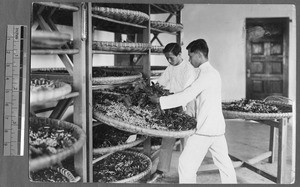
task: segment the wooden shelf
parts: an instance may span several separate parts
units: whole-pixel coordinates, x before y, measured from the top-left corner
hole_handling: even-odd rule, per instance
[[[142,65],[138,67],[135,67],[137,71],[142,72],[145,77],[151,77],[151,70],[150,55],[161,55],[164,53],[151,53],[151,49],[141,52],[132,51],[128,52],[104,51],[92,49],[93,37],[93,31],[98,30],[111,32],[115,33],[115,42],[119,40],[116,36],[120,34],[136,35],[134,41],[144,43],[151,43],[151,33],[155,34],[164,33],[176,36],[176,41],[181,42],[180,32],[172,33],[150,27],[150,20],[145,22],[144,25],[135,24],[116,20],[98,15],[92,14],[92,2],[68,4],[45,2],[34,3],[33,10],[33,18],[38,17],[43,17],[39,23],[42,29],[49,30],[58,30],[55,25],[71,26],[73,30],[73,39],[74,43],[69,46],[73,49],[31,49],[31,55],[58,55],[61,59],[69,72],[63,73],[55,73],[47,72],[44,76],[52,77],[54,79],[62,77],[69,81],[73,88],[74,92],[59,98],[56,107],[45,109],[39,109],[42,111],[52,110],[50,117],[59,118],[63,115],[66,109],[72,105],[74,108],[74,123],[80,126],[85,132],[87,136],[86,142],[81,151],[74,156],[74,164],[77,174],[81,176],[83,182],[93,182],[92,158],[93,154],[92,143],[92,132],[93,126],[100,124],[92,120],[92,92],[101,89],[126,86],[126,84],[116,85],[92,85],[93,54],[115,55],[115,59],[123,55],[144,55],[140,60]],[[178,6],[156,4],[154,5],[149,4],[109,3],[94,3],[101,6],[141,11],[149,15],[153,13],[168,13],[176,16],[177,24],[181,18],[179,12],[174,11]],[[150,138],[144,145],[144,153],[150,156]],[[31,77],[42,75],[38,72],[32,72]],[[73,55],[72,57],[67,55]]]

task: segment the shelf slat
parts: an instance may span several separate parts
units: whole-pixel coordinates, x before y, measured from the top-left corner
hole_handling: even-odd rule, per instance
[[[79,53],[79,50],[77,49],[31,49],[31,54],[38,55],[49,55],[54,54],[52,55],[61,54],[75,54]]]
[[[139,28],[146,29],[147,27],[145,26],[131,23],[120,21],[105,17],[93,14],[92,17],[103,20],[111,22],[120,24],[125,25],[131,26]]]
[[[153,28],[151,28],[151,32],[154,33],[166,33],[172,35],[177,35],[177,33],[176,32],[172,32],[164,31],[159,29]]]
[[[164,9],[155,4],[152,4],[150,5],[165,13],[170,13],[168,14],[176,15],[176,14],[170,11]]]
[[[66,99],[73,98],[79,96],[79,92],[73,92],[71,93],[70,93],[64,96],[58,98],[58,100]]]
[[[126,55],[133,54],[149,54],[146,52],[123,52],[119,51],[121,52],[107,51],[93,50],[93,54],[128,54]]]
[[[53,7],[66,10],[74,11],[78,11],[79,9],[78,7],[71,5],[59,3],[49,2],[38,2],[34,3],[37,4],[46,6]]]

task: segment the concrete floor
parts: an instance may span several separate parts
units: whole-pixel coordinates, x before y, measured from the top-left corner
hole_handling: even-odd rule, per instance
[[[242,160],[247,160],[259,155],[268,151],[269,141],[269,126],[248,121],[240,120],[231,120],[227,121],[226,134],[229,150],[229,154],[234,156]],[[244,167],[237,167],[236,169],[238,184],[273,184],[275,183]],[[157,184],[175,184],[179,181],[177,169],[178,159],[180,155],[180,151],[174,151],[173,153],[170,171],[167,173],[165,178],[157,182]],[[287,162],[286,174],[286,178],[288,183],[292,183],[293,179],[292,180],[295,169],[294,170],[292,166],[292,126],[290,123],[288,127],[287,155],[286,164]],[[198,171],[197,183],[206,184],[221,184],[220,176],[217,170],[211,171]],[[266,159],[259,162],[254,165],[256,167],[274,176],[278,175],[277,174],[277,147],[275,153],[275,163],[268,163]],[[206,164],[212,164],[213,162],[210,154],[208,153],[202,164],[198,170],[203,170]],[[153,164],[152,172],[155,171],[158,160],[157,158]]]

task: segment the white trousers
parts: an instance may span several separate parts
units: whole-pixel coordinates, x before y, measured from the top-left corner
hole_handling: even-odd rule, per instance
[[[179,164],[178,168],[179,176],[179,183],[196,183],[197,172],[208,150],[211,152],[214,163],[218,168],[220,173],[222,183],[230,183],[232,184],[237,183],[236,174],[231,160],[228,154],[228,149],[226,140],[224,135],[218,136],[203,136],[194,134],[187,139],[186,145],[182,153],[179,158]]]

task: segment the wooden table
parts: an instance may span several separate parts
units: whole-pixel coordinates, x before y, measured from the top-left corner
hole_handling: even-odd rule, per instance
[[[286,176],[285,177],[286,171],[286,167],[287,145],[287,127],[288,121],[287,117],[279,120],[254,120],[257,122],[270,126],[269,149],[269,151],[261,154],[260,155],[245,161],[242,160],[231,155],[228,156],[230,156],[232,160],[236,162],[235,167],[245,167],[276,183],[282,184],[286,184],[288,183]],[[276,133],[275,128],[277,128],[278,132],[278,147],[277,170],[277,176],[274,176],[253,166],[256,163],[267,158],[269,163],[273,163],[275,160],[275,141]]]
[[[254,122],[258,122],[270,126],[269,143],[269,149],[268,151],[248,160],[243,160],[229,154],[229,155],[233,162],[233,166],[236,168],[240,167],[244,167],[276,183],[285,184],[289,183],[286,176],[286,167],[287,145],[287,130],[288,118],[284,118],[277,121],[275,120],[253,120]],[[254,164],[268,158],[268,163],[273,163],[275,160],[275,145],[276,129],[278,132],[278,147],[277,170],[277,176],[274,176],[254,166]],[[213,164],[208,164],[200,167],[200,168],[197,174],[201,174],[199,172],[216,170],[219,169]]]

